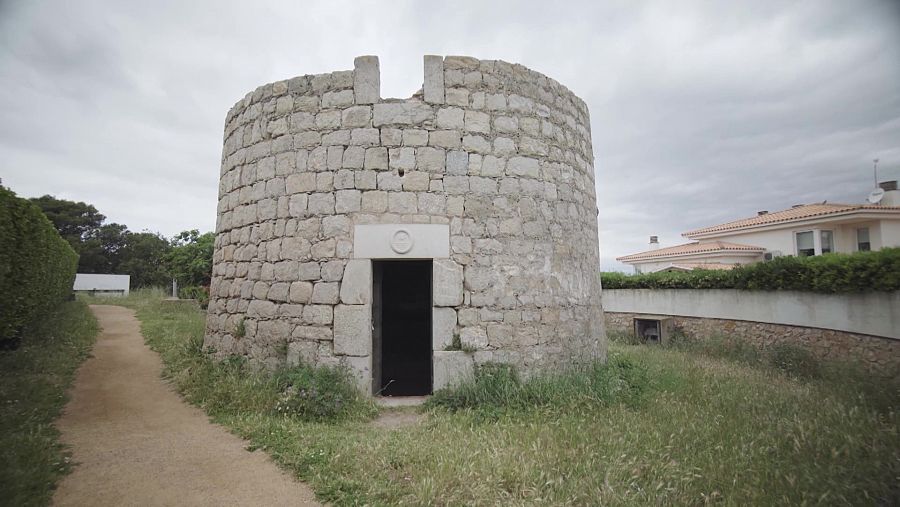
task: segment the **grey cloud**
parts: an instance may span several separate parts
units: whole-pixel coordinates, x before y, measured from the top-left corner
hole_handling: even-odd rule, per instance
[[[297,2],[87,2],[0,2],[0,130],[0,175],[5,183],[24,195],[54,194],[95,204],[114,221],[170,235],[187,228],[210,229],[214,226],[222,125],[227,109],[258,85],[300,74],[351,68],[354,55],[380,55],[384,96],[408,96],[422,85],[422,54],[464,54],[521,63],[558,80],[585,99],[591,109],[603,267],[621,270],[613,258],[644,249],[649,234],[658,234],[665,245],[680,242],[684,230],[809,201],[861,201],[871,186],[871,158],[880,158],[882,180],[900,175],[900,3],[847,1],[789,2],[763,0],[750,3],[658,2]]]

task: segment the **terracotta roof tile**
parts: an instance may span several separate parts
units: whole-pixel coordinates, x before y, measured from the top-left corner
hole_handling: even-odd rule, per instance
[[[681,235],[689,238],[699,235],[717,232],[731,231],[750,227],[781,223],[823,216],[833,215],[856,211],[889,211],[900,212],[900,206],[886,206],[861,204],[855,205],[832,203],[802,205],[785,210],[765,214],[713,226],[706,227],[686,232]]]
[[[766,250],[761,247],[740,244],[721,241],[714,241],[702,243],[696,242],[637,253],[617,258],[618,261],[631,261],[642,260],[673,256],[706,253],[735,252],[756,252],[761,253]]]

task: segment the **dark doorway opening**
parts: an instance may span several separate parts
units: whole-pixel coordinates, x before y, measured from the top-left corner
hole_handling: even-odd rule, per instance
[[[428,261],[373,261],[373,376],[375,393],[387,396],[417,396],[431,394],[432,388],[432,262]]]

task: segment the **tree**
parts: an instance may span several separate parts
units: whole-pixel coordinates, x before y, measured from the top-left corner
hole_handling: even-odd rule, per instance
[[[129,231],[125,225],[114,223],[104,223],[106,217],[90,204],[59,199],[49,195],[30,200],[40,207],[63,237],[68,241],[79,255],[78,273],[130,274],[132,287],[167,286],[173,276],[182,287],[208,287],[211,277],[214,233],[200,234],[198,230],[183,231],[170,241],[157,233],[148,232],[134,233]]]
[[[78,253],[79,247],[84,240],[98,229],[106,219],[94,206],[83,202],[77,202],[59,199],[49,195],[29,199],[39,206],[63,238],[67,240]]]
[[[167,258],[167,263],[171,274],[182,287],[193,286],[209,286],[212,272],[212,263],[215,235],[211,232],[200,235],[199,230],[182,231],[172,241],[172,249]]]
[[[125,225],[113,223],[102,225],[98,228],[90,232],[80,245],[79,273],[104,273],[108,274],[121,273],[120,267],[123,253],[127,245],[129,231]]]
[[[136,233],[127,232],[126,237],[126,244],[121,254],[121,261],[118,267],[118,273],[129,274],[131,278],[131,284],[132,288],[149,287],[164,287],[168,285],[171,278],[166,262],[167,258],[173,247],[166,238],[157,233],[146,232]]]

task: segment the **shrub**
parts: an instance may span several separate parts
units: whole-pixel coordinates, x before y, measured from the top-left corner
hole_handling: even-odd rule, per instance
[[[189,286],[185,287],[179,288],[178,292],[181,299],[195,299],[202,309],[206,309],[208,305],[210,297],[209,294],[209,288],[201,286]]]
[[[361,403],[361,395],[354,385],[347,369],[336,367],[301,365],[278,372],[276,384],[281,393],[274,409],[278,413],[298,417],[304,420],[315,421],[325,421],[341,419]]]
[[[828,293],[846,293],[876,291],[900,291],[900,248],[887,248],[876,252],[861,252],[850,254],[831,254],[809,257],[780,257],[768,262],[755,263],[726,271],[695,270],[688,272],[662,272],[632,275],[617,273],[601,273],[602,286],[607,289],[732,289],[755,290],[789,290]]]
[[[785,373],[792,376],[806,379],[819,377],[820,373],[820,362],[810,351],[802,347],[787,343],[777,343],[770,348],[769,353],[769,360],[772,367]]]
[[[0,185],[0,269],[0,348],[15,348],[18,344],[23,329],[34,321],[36,317],[47,312],[71,295],[78,258],[71,246],[60,235],[38,206],[31,202],[17,197],[13,192]]]

